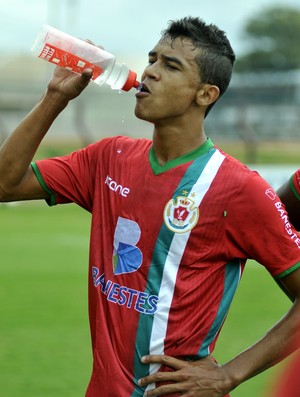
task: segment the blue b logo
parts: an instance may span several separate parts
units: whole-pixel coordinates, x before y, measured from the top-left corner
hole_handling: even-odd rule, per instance
[[[135,222],[121,217],[119,217],[117,223],[114,236],[113,266],[113,270],[115,275],[133,272],[137,270],[141,266],[142,262],[142,252],[136,246],[140,238],[141,232],[139,225]]]

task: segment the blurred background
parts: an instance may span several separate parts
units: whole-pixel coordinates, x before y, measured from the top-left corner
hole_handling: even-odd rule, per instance
[[[53,70],[53,65],[34,57],[30,50],[42,24],[46,23],[77,37],[90,39],[115,55],[118,63],[125,63],[140,76],[147,62],[148,51],[156,44],[162,30],[170,19],[179,18],[186,15],[199,16],[208,22],[214,23],[227,33],[237,56],[234,76],[229,90],[214,108],[206,123],[206,132],[217,144],[226,145],[225,149],[236,152],[247,164],[272,163],[283,163],[287,160],[272,154],[270,145],[279,148],[280,157],[287,146],[293,148],[287,162],[296,162],[294,153],[298,148],[298,129],[300,118],[299,106],[300,100],[300,53],[299,48],[300,26],[300,5],[298,0],[286,0],[282,3],[271,0],[252,0],[241,2],[237,0],[211,1],[186,0],[183,5],[182,0],[165,1],[155,0],[148,2],[133,0],[128,1],[56,0],[1,1],[0,20],[1,24],[0,47],[1,58],[0,71],[0,140],[4,139],[18,122],[36,102],[43,92]],[[134,137],[151,136],[151,125],[136,119],[133,114],[134,90],[128,93],[115,92],[105,85],[101,88],[95,84],[91,85],[59,118],[48,135],[45,142],[70,142],[83,145],[107,135],[127,134]]]
[[[216,24],[225,31],[236,53],[237,60],[231,86],[211,112],[206,122],[206,133],[218,146],[260,172],[275,189],[299,167],[300,83],[300,0],[275,1],[271,0],[213,0],[206,2],[199,0],[106,1],[86,0],[0,0],[0,144],[5,139],[41,96],[53,71],[53,65],[34,57],[30,50],[42,25],[46,23],[77,37],[91,40],[115,55],[119,63],[125,63],[140,76],[147,63],[147,53],[156,43],[169,20],[189,16],[200,16],[207,22]],[[82,396],[90,373],[90,350],[86,304],[86,266],[88,251],[89,215],[77,208],[47,210],[40,205],[27,203],[20,205],[0,205],[0,212],[0,372],[0,395],[11,397],[26,395],[33,397]],[[100,87],[92,82],[86,91],[68,107],[55,123],[38,152],[37,157],[53,156],[65,153],[107,136],[122,134],[134,137],[151,137],[152,126],[135,118],[133,112],[135,101],[134,90],[127,93],[116,91],[107,86]],[[220,362],[226,361],[260,337],[285,311],[290,304],[258,264],[250,263],[228,319],[221,334],[216,356]],[[233,397],[263,397],[267,387],[275,376],[272,371],[250,381],[232,393]]]

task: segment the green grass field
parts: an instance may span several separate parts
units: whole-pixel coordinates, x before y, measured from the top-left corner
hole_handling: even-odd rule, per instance
[[[90,341],[87,314],[87,263],[88,253],[89,215],[73,205],[49,208],[45,204],[33,205],[28,203],[17,205],[0,205],[0,217],[1,255],[0,278],[1,282],[0,293],[0,316],[1,320],[0,333],[0,395],[7,397],[27,396],[34,397],[83,396],[91,370]]]
[[[74,205],[59,206],[50,208],[44,203],[25,203],[9,205],[0,204],[0,245],[1,251],[0,282],[0,395],[7,397],[83,397],[92,367],[87,313],[87,271],[90,215]],[[263,268],[253,262],[249,262],[227,320],[221,333],[215,354],[220,363],[225,362],[244,349],[265,333],[272,324],[280,318],[290,305],[288,300]],[[231,393],[232,397],[265,397],[265,388],[274,377],[278,369],[272,369],[247,382]]]

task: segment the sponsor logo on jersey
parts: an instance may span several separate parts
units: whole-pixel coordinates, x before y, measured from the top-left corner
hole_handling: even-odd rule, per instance
[[[113,271],[115,275],[133,272],[139,269],[142,263],[142,259],[143,259],[141,250],[136,246],[139,240],[141,235],[141,231],[139,226],[136,222],[119,216],[115,230],[113,246],[114,246],[112,263],[113,265]]]
[[[280,202],[275,202],[275,206],[280,216],[284,223],[285,227],[285,231],[294,242],[297,246],[299,250],[300,248],[300,239],[298,235],[294,230],[292,225],[290,224],[289,220],[288,215],[281,202],[279,201]]]
[[[135,310],[143,314],[152,315],[156,312],[157,308],[158,296],[149,294],[145,292],[130,288],[112,281],[105,278],[105,273],[100,274],[99,270],[96,266],[92,266],[92,273],[93,283],[96,288],[99,287],[102,294],[106,295],[106,299],[111,302],[118,305],[127,307],[129,309],[133,308]]]
[[[109,189],[120,195],[124,197],[127,197],[130,192],[130,190],[128,187],[124,187],[120,184],[119,184],[115,181],[108,175],[107,175],[105,180],[105,184],[109,187]]]
[[[112,264],[114,276],[116,276],[137,271],[141,266],[143,257],[141,251],[136,245],[140,239],[141,233],[139,225],[133,221],[119,216],[114,235]],[[158,296],[154,295],[125,286],[106,278],[104,273],[100,274],[100,269],[96,266],[92,266],[92,275],[93,283],[96,288],[100,288],[100,291],[105,295],[107,300],[115,304],[126,307],[129,309],[133,309],[143,314],[152,315],[156,312],[157,308]]]
[[[172,231],[176,233],[184,233],[190,231],[197,223],[199,216],[199,209],[193,200],[188,197],[178,196],[175,201],[172,199],[166,204],[163,215],[166,226]]]
[[[280,200],[278,202],[278,197],[275,192],[272,188],[270,188],[265,191],[266,196],[272,200],[273,202],[274,200],[274,205],[284,223],[286,233],[287,233],[290,238],[297,246],[300,250],[300,239],[298,235],[289,221],[288,214]]]
[[[271,188],[267,189],[265,192],[266,196],[270,198],[271,200],[275,200],[276,199],[276,195],[275,191]]]

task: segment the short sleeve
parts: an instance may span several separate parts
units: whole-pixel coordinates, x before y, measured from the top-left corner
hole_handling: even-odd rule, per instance
[[[226,230],[230,244],[229,248],[232,256],[250,258],[255,260],[266,267],[269,272],[275,277],[282,277],[300,266],[300,236],[291,224],[284,206],[281,202],[275,191],[255,172],[251,172],[240,187],[239,191],[232,199],[228,212],[226,223]]]
[[[51,205],[69,203],[75,203],[91,212],[92,208],[95,176],[98,158],[98,152],[102,150],[99,142],[88,146],[85,148],[65,156],[36,161],[32,163],[32,167],[42,187],[48,192],[50,197],[47,202]]]

